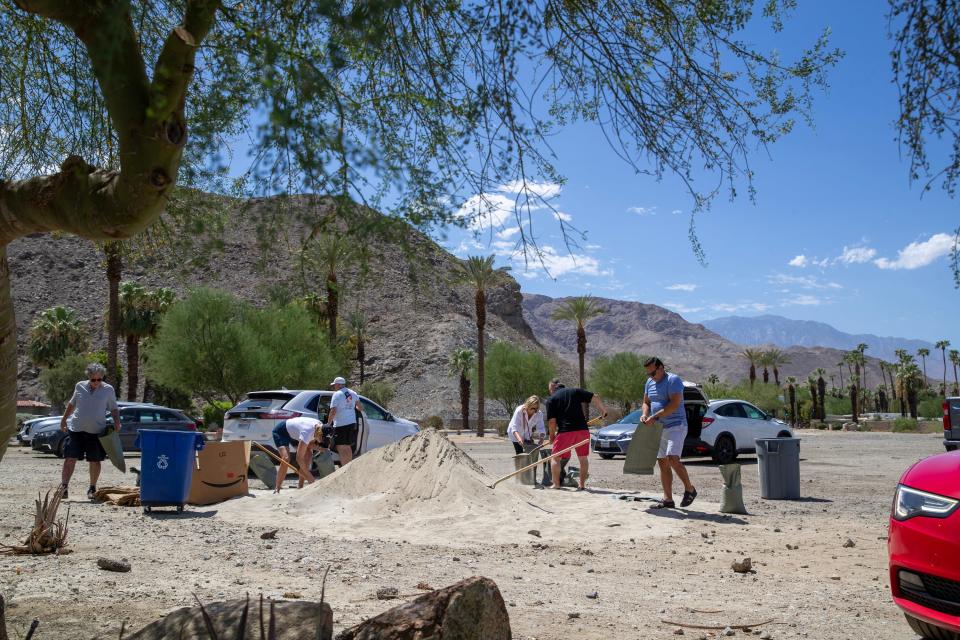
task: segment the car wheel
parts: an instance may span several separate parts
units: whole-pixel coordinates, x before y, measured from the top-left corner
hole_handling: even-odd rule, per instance
[[[65,442],[66,438],[62,438],[57,446],[55,453],[58,458],[64,458]]]
[[[776,437],[779,438],[787,438],[792,437],[790,433],[786,431],[782,431],[778,433]]]
[[[733,461],[737,456],[736,444],[734,438],[728,434],[723,434],[717,438],[714,445],[713,460],[720,464],[727,464]]]
[[[602,459],[606,460],[610,460],[614,458],[614,454],[604,453],[599,454],[599,455]]]
[[[957,446],[955,445],[945,445],[945,448],[947,452],[949,452],[957,450]]]
[[[906,614],[904,614],[912,630],[923,638],[929,640],[960,640],[960,634],[932,625]]]

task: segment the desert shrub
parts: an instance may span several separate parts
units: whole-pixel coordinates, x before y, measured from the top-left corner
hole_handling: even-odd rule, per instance
[[[232,402],[224,401],[216,401],[206,404],[203,408],[203,417],[205,429],[219,429],[223,427],[225,412],[233,406]]]
[[[149,383],[149,395],[145,392],[146,399],[151,402],[161,405],[179,409],[192,416],[195,412],[195,408],[193,404],[193,400],[190,394],[179,389],[174,389],[161,384],[157,384],[150,380]]]
[[[938,419],[942,418],[943,414],[942,404],[943,400],[938,397],[929,397],[920,401],[918,405],[918,413],[920,417],[928,419]]]
[[[549,381],[555,374],[555,368],[546,358],[538,353],[525,351],[507,342],[499,341],[493,343],[488,350],[485,361],[486,373],[485,393],[486,397],[499,403],[509,413],[531,395],[546,393]]]
[[[395,389],[392,383],[388,381],[368,381],[359,386],[358,391],[360,394],[386,408],[391,403],[395,396]]]
[[[897,433],[908,432],[914,432],[918,430],[918,425],[917,421],[910,418],[899,418],[894,421],[892,428],[892,431]]]
[[[599,356],[594,359],[588,378],[588,388],[597,393],[605,400],[609,400],[616,403],[623,413],[628,412],[632,403],[642,401],[644,393],[644,388],[647,376],[643,363],[647,357],[628,352],[622,352],[607,356]]]
[[[835,431],[842,431],[843,429],[843,424],[841,423],[835,423],[829,425],[830,430]]]
[[[86,368],[90,361],[86,355],[80,354],[71,354],[62,358],[57,364],[42,371],[40,375],[40,382],[46,397],[58,412],[62,412],[73,393],[76,383],[86,378]]]
[[[439,429],[443,427],[443,420],[440,416],[436,415],[429,415],[424,421],[424,427],[434,429]]]

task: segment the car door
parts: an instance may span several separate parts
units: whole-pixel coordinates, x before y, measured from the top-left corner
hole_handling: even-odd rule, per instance
[[[745,413],[745,425],[751,439],[742,443],[738,442],[738,446],[745,448],[755,448],[755,439],[760,438],[775,437],[777,432],[769,433],[771,424],[767,421],[765,413],[756,407],[748,403],[740,403]]]
[[[725,431],[731,434],[734,438],[737,449],[742,449],[751,446],[752,439],[747,429],[746,420],[746,415],[740,402],[732,402],[723,405],[715,410],[715,413],[723,418],[723,422],[718,428],[714,430],[715,435]]]
[[[135,446],[138,429],[141,428],[139,421],[138,412],[136,409],[120,409],[121,430],[120,433],[121,444],[124,451],[133,451],[138,449]],[[112,417],[107,419],[112,422]]]
[[[396,432],[396,426],[389,413],[381,407],[368,399],[361,397],[360,401],[367,418],[368,433],[367,437],[366,450],[377,448],[394,442],[402,436]]]

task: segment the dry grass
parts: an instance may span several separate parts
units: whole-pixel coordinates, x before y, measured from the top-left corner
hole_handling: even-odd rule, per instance
[[[41,501],[39,494],[35,502],[36,507],[35,522],[27,538],[22,545],[1,545],[0,552],[8,554],[23,555],[41,555],[54,553],[63,554],[71,552],[66,546],[67,542],[69,513],[69,504],[66,517],[61,520],[57,520],[57,513],[62,500],[64,488],[62,487],[55,490],[52,499],[49,490]]]

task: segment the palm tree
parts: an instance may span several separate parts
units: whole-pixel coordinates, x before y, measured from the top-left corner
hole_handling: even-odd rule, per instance
[[[789,376],[786,378],[791,420],[791,425],[795,427],[798,423],[796,396],[796,389],[795,385],[798,380],[793,376]]]
[[[459,376],[460,401],[461,409],[461,427],[458,431],[458,435],[463,429],[469,429],[470,378],[469,380],[469,374],[473,367],[475,358],[475,354],[473,350],[466,348],[458,348],[450,355],[450,366],[455,375]]]
[[[75,310],[68,307],[58,306],[43,310],[31,326],[28,350],[30,358],[37,366],[52,367],[69,354],[84,352],[87,348],[88,342],[87,333]]]
[[[946,359],[946,350],[950,345],[949,340],[941,340],[935,343],[935,347],[941,350],[943,359],[943,380],[944,396],[946,393],[946,376],[947,372]]]
[[[856,349],[859,355],[857,361],[858,365],[862,366],[862,380],[858,377],[860,389],[866,389],[868,385],[866,381],[867,368],[866,364],[867,364],[864,353],[870,346],[865,343],[859,343]]]
[[[812,404],[811,412],[809,417],[811,422],[818,418],[819,413],[817,397],[818,393],[816,384],[816,380],[812,374],[810,374],[807,379],[809,391],[810,391]]]
[[[349,340],[356,350],[356,358],[359,364],[359,383],[363,384],[365,376],[365,347],[369,340],[368,328],[365,316],[361,311],[353,311],[348,318],[348,324],[351,330],[351,334]]]
[[[756,365],[760,363],[762,351],[756,348],[746,348],[738,354],[750,363],[749,374],[749,378],[751,387],[753,386],[756,379]]]
[[[817,385],[819,400],[819,417],[822,421],[826,419],[825,400],[826,383],[823,377],[826,372],[826,370],[822,368],[817,368],[814,372],[817,377]]]
[[[576,324],[577,334],[577,348],[579,368],[579,387],[586,388],[585,375],[585,357],[587,340],[584,325],[592,318],[601,314],[605,311],[591,295],[573,297],[566,300],[550,315],[553,320],[572,322]]]
[[[788,355],[783,351],[776,348],[772,348],[766,352],[769,364],[772,368],[775,383],[778,388],[780,386],[779,371],[779,365],[789,364],[791,361]]]
[[[485,257],[473,256],[468,257],[466,261],[460,264],[459,281],[471,284],[475,289],[475,300],[476,324],[478,332],[477,347],[477,436],[482,438],[485,425],[485,373],[484,369],[485,347],[486,301],[486,290],[495,283],[501,271],[494,268],[494,255]]]
[[[763,368],[762,373],[762,377],[764,384],[769,384],[769,367],[771,363],[768,351],[761,351],[759,359],[757,364]]]
[[[923,382],[922,384],[925,389],[928,386],[927,381],[927,377],[925,365],[925,358],[930,355],[929,349],[925,348],[919,348],[917,351],[917,355],[921,357],[922,361],[923,378]]]
[[[141,338],[149,334],[151,330],[151,318],[148,308],[151,303],[147,290],[142,286],[133,282],[123,282],[119,288],[119,302],[118,331],[124,336],[126,344],[127,366],[127,401],[136,401],[136,393],[139,381],[139,348]]]
[[[161,319],[173,304],[176,298],[175,292],[171,288],[162,287],[153,291],[146,291],[142,311],[144,315],[143,323],[146,327],[146,332],[143,337],[143,345],[149,345],[149,341],[154,338],[159,330]],[[142,399],[145,403],[152,392],[152,386],[151,381],[146,375]],[[138,375],[140,361],[147,365],[146,354],[150,349],[140,349],[138,344]]]
[[[313,292],[304,295],[300,302],[314,320],[318,326],[322,326],[326,324],[327,315],[326,302],[323,297]]]
[[[318,240],[311,239],[301,252],[302,262],[311,265],[322,273],[325,280],[326,299],[323,308],[325,312],[329,336],[331,345],[336,345],[338,333],[337,329],[339,306],[339,285],[337,273],[354,257],[354,244],[347,235],[335,231],[326,233]]]
[[[911,417],[918,418],[917,403],[917,390],[919,386],[921,373],[919,369],[913,361],[913,355],[905,355],[897,366],[897,379],[901,389],[901,396],[906,399]],[[901,415],[905,415],[905,410],[901,404]]]
[[[950,350],[949,355],[949,359],[953,366],[954,378],[953,395],[957,395],[960,394],[960,383],[958,383],[957,368],[960,364],[960,352],[957,350]]]
[[[844,389],[843,370],[843,369],[845,362],[842,358],[841,361],[837,363],[838,369],[839,367],[840,377],[840,387]]]

